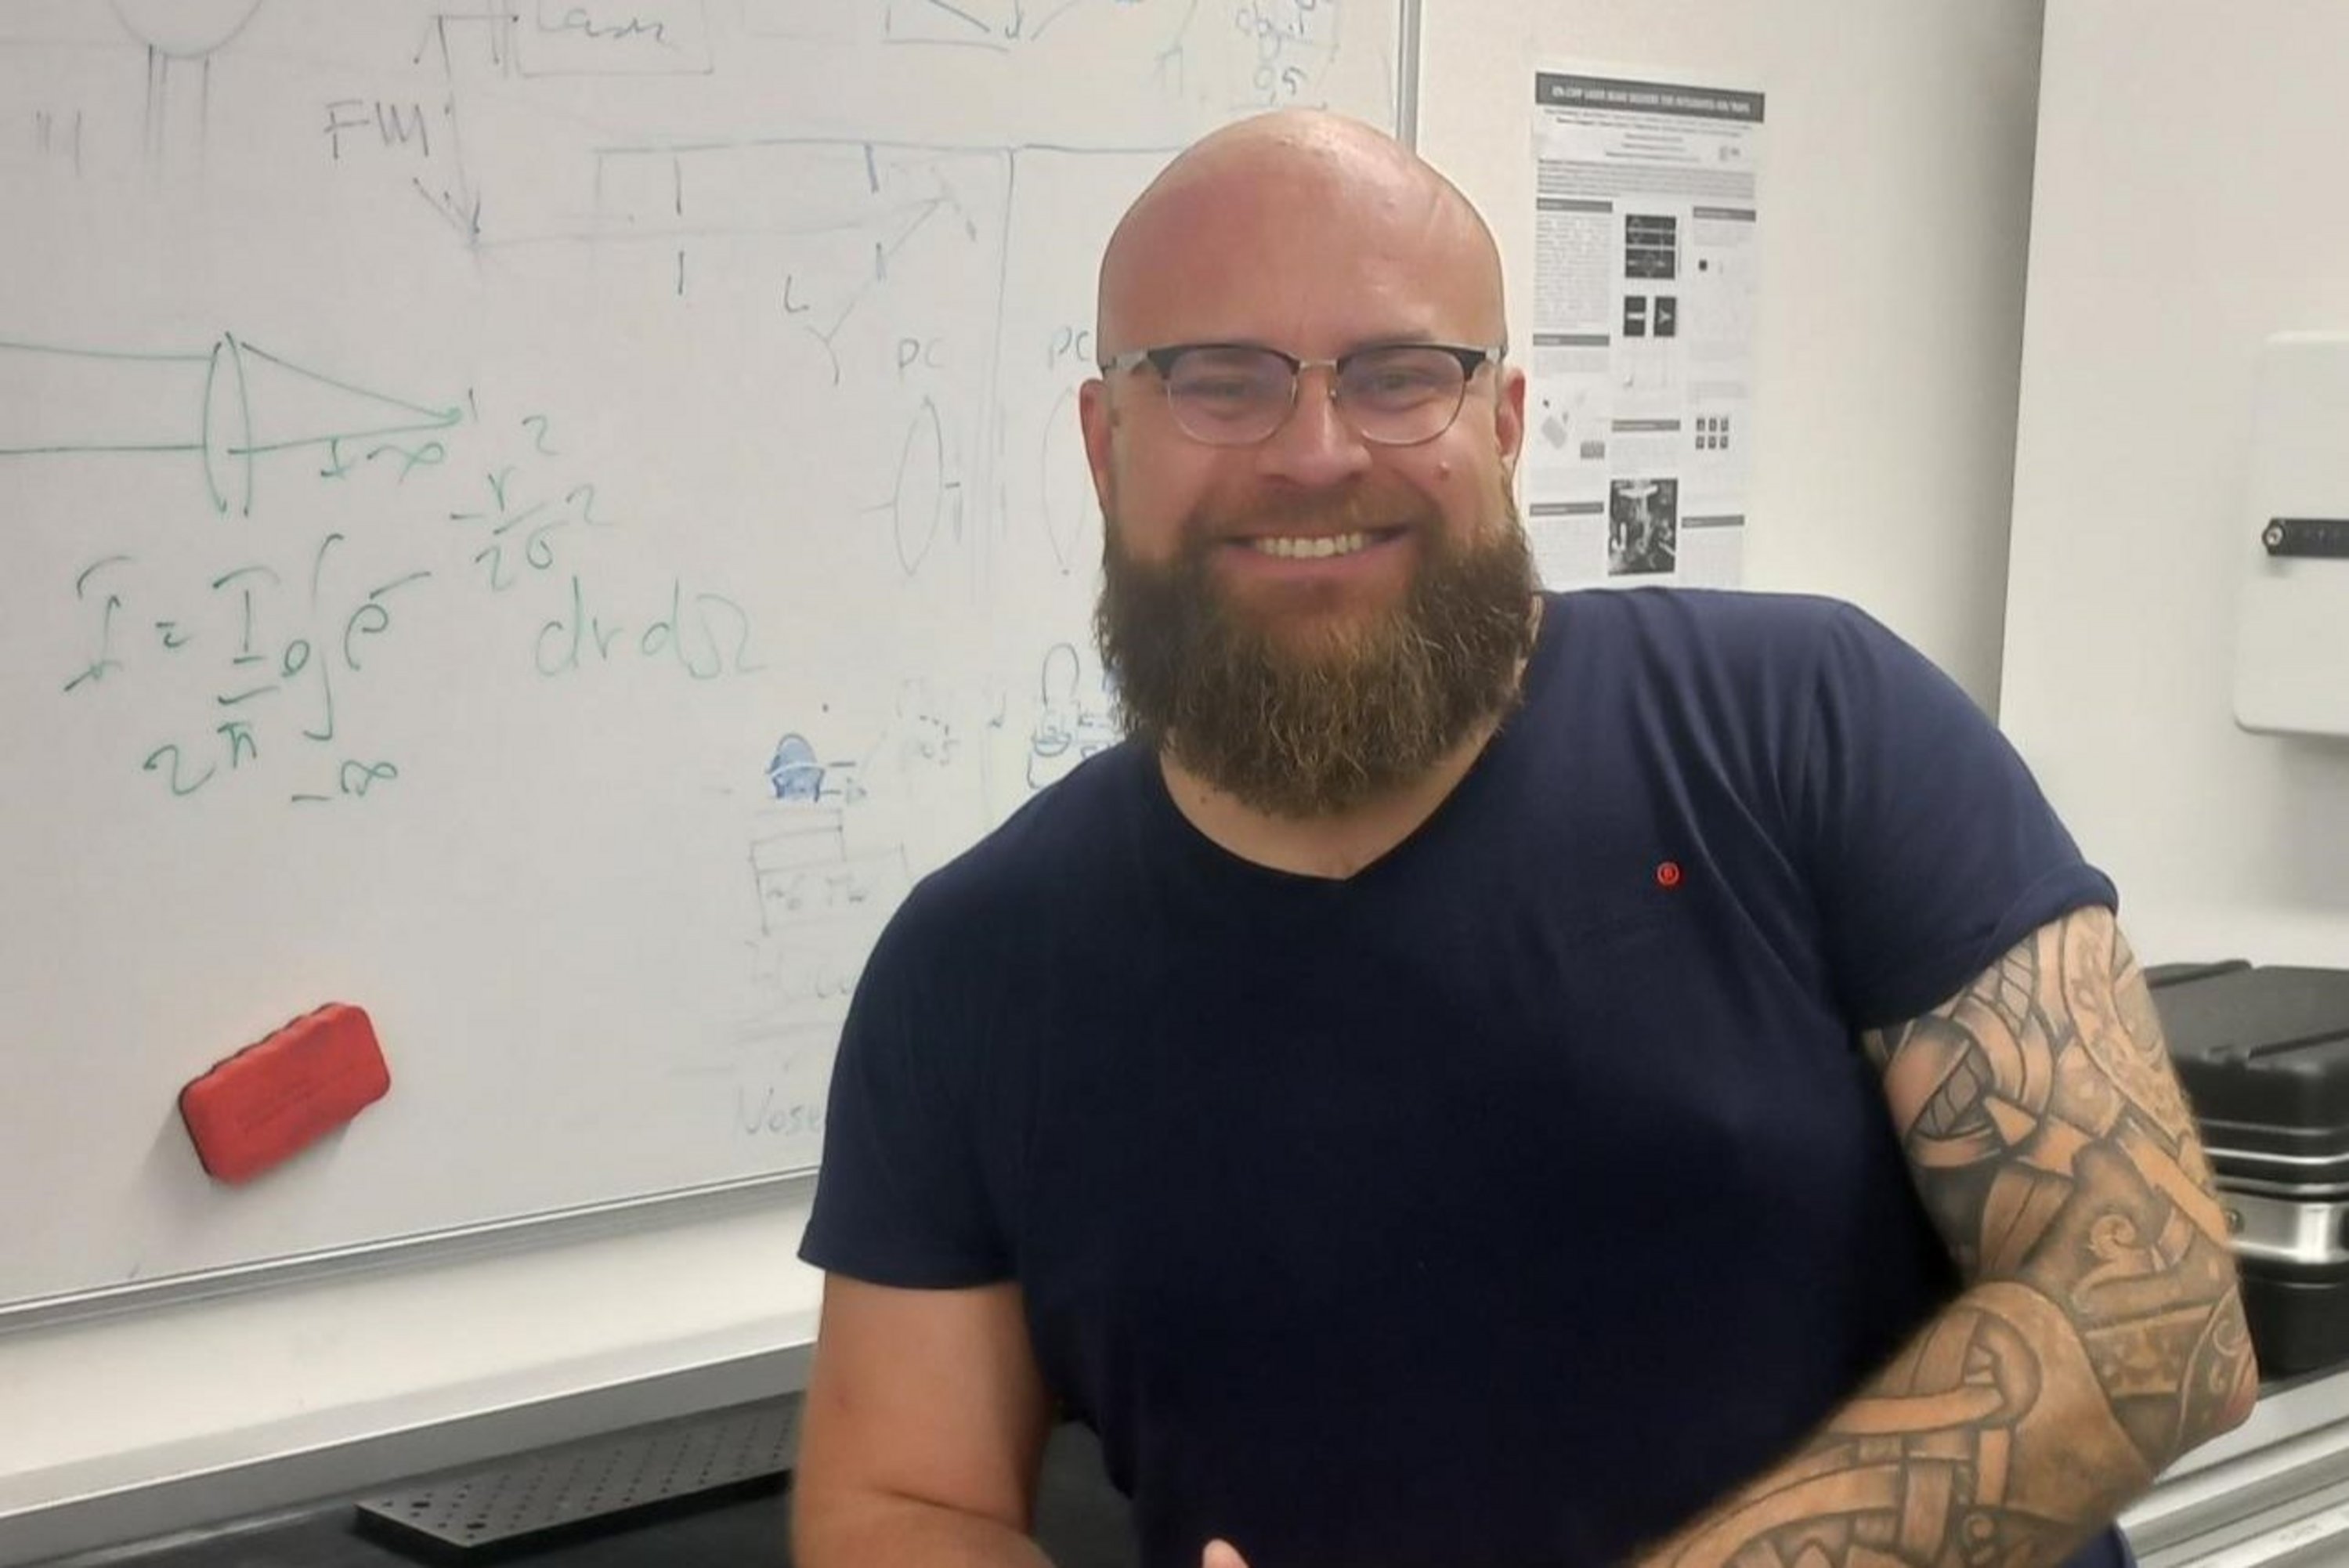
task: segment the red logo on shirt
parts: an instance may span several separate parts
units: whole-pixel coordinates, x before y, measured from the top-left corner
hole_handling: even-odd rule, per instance
[[[1683,874],[1681,866],[1675,861],[1668,860],[1659,864],[1655,872],[1656,882],[1661,887],[1668,890],[1675,888],[1681,884]]]

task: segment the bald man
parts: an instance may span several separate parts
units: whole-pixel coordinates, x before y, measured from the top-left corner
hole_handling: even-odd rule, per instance
[[[1106,531],[1098,633],[1129,731],[913,893],[873,954],[843,1035],[806,1257],[827,1272],[793,1514],[802,1568],[1040,1563],[1030,1532],[1040,1449],[1056,1418],[1095,1429],[1149,1568],[1542,1568],[1560,1564],[2121,1563],[2110,1520],[2178,1451],[2243,1418],[2257,1384],[2220,1212],[2106,878],[2085,861],[2014,754],[1953,685],[1857,610],[1788,595],[1539,593],[1511,500],[1526,385],[1506,356],[1501,269],[1490,233],[1457,190],[1383,135],[1327,116],[1283,113],[1217,133],[1177,159],[1118,226],[1100,273],[1101,369],[1080,409]]]

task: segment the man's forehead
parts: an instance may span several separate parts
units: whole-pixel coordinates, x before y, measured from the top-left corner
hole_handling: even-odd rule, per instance
[[[1333,246],[1367,261],[1407,258],[1429,293],[1449,293],[1461,283],[1498,285],[1497,260],[1483,224],[1458,192],[1404,150],[1362,127],[1308,119],[1250,125],[1200,144],[1170,167],[1126,214],[1103,257],[1099,304],[1103,337],[1122,337],[1124,325],[1180,295],[1253,284],[1269,291],[1312,285],[1312,279],[1265,276],[1261,270],[1287,250]]]
[[[1424,223],[1457,216],[1444,210],[1462,202],[1434,172],[1397,144],[1366,128],[1331,118],[1266,117],[1206,139],[1173,161],[1133,205],[1112,239],[1108,261],[1120,260],[1122,251],[1149,249],[1188,235],[1209,238],[1253,221],[1276,220],[1309,210],[1316,221],[1362,224]]]

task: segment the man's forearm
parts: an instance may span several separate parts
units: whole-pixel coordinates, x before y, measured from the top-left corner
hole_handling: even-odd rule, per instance
[[[874,1497],[810,1502],[805,1498],[794,1501],[792,1553],[799,1568],[873,1568],[877,1563],[897,1568],[1053,1568],[1041,1548],[1030,1535],[992,1518],[904,1497]]]
[[[2173,1387],[2179,1417],[2154,1453],[2116,1416],[2110,1394],[2092,1366],[2092,1353],[2054,1304],[2024,1284],[2000,1283],[1977,1286],[1947,1309],[1793,1456],[1643,1558],[1656,1568],[1708,1568],[1734,1562],[1820,1568],[1996,1563],[2005,1568],[2058,1564],[2148,1484],[2171,1456],[2240,1419],[2241,1319],[2231,1295],[2202,1312],[2201,1343],[2187,1358],[2192,1376]]]
[[[2256,1370],[2221,1209],[2189,1111],[2168,1071],[2158,1019],[2134,958],[2104,909],[2084,909],[2036,933],[1941,1008],[1862,1042],[1884,1072],[1888,1099],[1925,1205],[1972,1286],[1936,1317],[1795,1455],[1678,1534],[1654,1560],[1680,1565],[1997,1564],[2008,1568],[2058,1563],[2185,1450],[2242,1420],[2256,1392]]]

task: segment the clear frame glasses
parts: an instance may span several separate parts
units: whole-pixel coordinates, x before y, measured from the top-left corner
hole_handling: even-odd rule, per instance
[[[1366,442],[1405,447],[1434,440],[1453,426],[1464,403],[1468,384],[1482,366],[1500,363],[1506,348],[1417,343],[1376,345],[1328,360],[1309,360],[1261,345],[1202,342],[1128,350],[1102,363],[1104,376],[1149,365],[1162,382],[1175,422],[1192,438],[1215,447],[1257,445],[1275,434],[1294,412],[1302,372],[1319,366],[1331,370],[1330,396],[1351,428]]]

